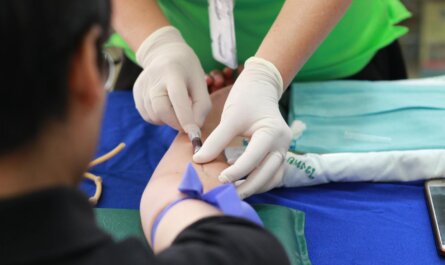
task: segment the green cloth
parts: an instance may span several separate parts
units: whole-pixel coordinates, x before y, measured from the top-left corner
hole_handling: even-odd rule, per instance
[[[278,238],[285,248],[287,252],[292,265],[310,265],[304,231],[305,218],[304,213],[296,210],[281,206],[264,204],[253,205],[262,220],[266,228]],[[106,209],[98,208],[95,209],[97,221],[100,227],[112,235],[117,240],[121,240],[127,237],[132,236],[138,237],[147,245],[141,226],[139,211],[135,210],[117,209]]]
[[[117,240],[122,240],[130,236],[133,236],[138,238],[146,244],[147,244],[142,228],[140,220],[140,214],[138,210],[119,209],[95,208],[96,220],[99,226],[100,227],[109,233]]]
[[[266,204],[257,204],[253,206],[262,220],[265,228],[277,237],[284,247],[287,253],[292,265],[310,265],[311,263],[309,259],[307,246],[304,232],[305,224],[305,216],[303,212],[282,206]]]
[[[411,15],[399,0],[354,0],[345,15],[308,61],[299,73],[296,80],[324,80],[335,79],[348,76],[358,72],[369,62],[376,52],[406,33],[408,29],[397,24]],[[165,0],[158,0],[162,10],[171,23],[180,30],[185,40],[193,49],[199,57],[203,67],[206,72],[224,67],[212,58],[207,0],[183,0],[179,1]],[[284,0],[235,0],[235,10],[234,10],[238,59],[239,63],[243,63],[248,58],[254,55],[260,44],[282,7]],[[127,55],[130,59],[135,60],[134,54],[118,35],[113,35],[108,44],[124,48]]]

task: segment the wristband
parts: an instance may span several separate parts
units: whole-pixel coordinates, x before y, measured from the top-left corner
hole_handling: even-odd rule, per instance
[[[262,222],[255,210],[248,204],[240,199],[233,184],[223,184],[203,194],[203,187],[198,175],[191,163],[189,163],[185,173],[182,178],[182,180],[178,190],[186,196],[174,201],[165,207],[158,215],[153,224],[151,232],[151,238],[152,246],[154,246],[154,239],[157,228],[162,219],[169,210],[180,202],[190,199],[200,200],[213,206],[227,215],[246,219],[262,226]]]

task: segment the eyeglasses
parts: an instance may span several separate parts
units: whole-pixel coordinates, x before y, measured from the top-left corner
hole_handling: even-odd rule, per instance
[[[115,79],[116,79],[117,75],[117,65],[120,61],[120,59],[115,59],[108,51],[104,50],[102,52],[102,59],[101,66],[102,74],[104,89],[108,91],[112,91]]]

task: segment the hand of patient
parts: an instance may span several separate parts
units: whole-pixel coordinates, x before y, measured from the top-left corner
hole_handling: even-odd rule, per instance
[[[225,87],[233,85],[236,80],[236,79],[240,74],[242,71],[244,67],[244,65],[240,65],[236,70],[226,67],[222,70],[214,70],[210,72],[206,75],[206,81],[209,93],[212,93],[219,90],[224,88]]]

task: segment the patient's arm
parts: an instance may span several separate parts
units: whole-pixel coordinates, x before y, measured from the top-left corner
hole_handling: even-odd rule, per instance
[[[192,148],[191,143],[186,134],[180,132],[171,146],[158,165],[147,186],[141,201],[141,212],[143,228],[147,239],[150,239],[152,226],[155,219],[161,210],[170,203],[176,199],[182,197],[177,188],[188,163],[192,162]],[[203,202],[195,200],[187,200],[178,204],[169,210],[160,223],[157,230],[155,238],[155,251],[159,251],[170,245],[176,236],[185,228],[196,221],[202,218],[221,214],[217,209]],[[193,164],[199,175],[203,184],[205,191],[210,189],[220,184],[217,178],[220,172],[228,166],[223,158],[221,157],[205,165]],[[208,117],[202,130],[203,139],[218,125],[224,103],[230,89],[226,88],[216,92],[211,95],[213,106],[212,110]]]

